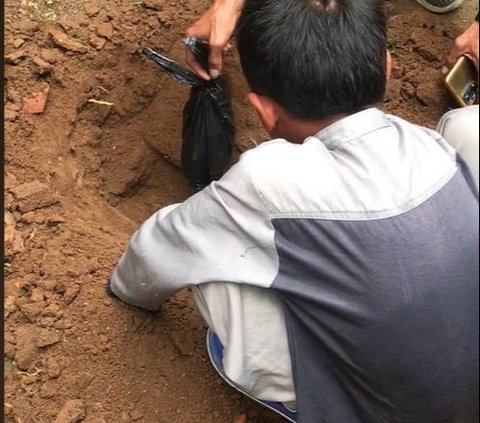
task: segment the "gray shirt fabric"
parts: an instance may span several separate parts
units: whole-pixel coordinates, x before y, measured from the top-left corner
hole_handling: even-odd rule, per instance
[[[339,121],[297,146],[282,140],[273,140],[243,155],[240,161],[221,179],[177,207],[161,210],[141,226],[112,276],[112,290],[123,300],[152,310],[183,287],[231,283],[272,290],[279,299],[286,328],[300,423],[471,423],[478,421],[478,193],[465,167],[459,166],[455,153],[436,132],[421,128],[375,109],[368,109]],[[221,340],[233,362],[242,359],[227,349],[239,330]]]

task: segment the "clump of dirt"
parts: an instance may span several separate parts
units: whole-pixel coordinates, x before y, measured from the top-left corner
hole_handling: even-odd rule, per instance
[[[182,32],[209,6],[207,0],[87,0],[82,2],[67,0],[32,0],[28,2],[6,1],[5,134],[6,138],[5,225],[6,256],[5,267],[5,422],[71,422],[196,422],[229,423],[246,411],[250,422],[279,421],[224,385],[211,368],[204,345],[205,327],[188,292],[182,292],[167,303],[160,313],[152,314],[123,305],[105,295],[105,285],[128,240],[140,222],[157,209],[190,196],[193,191],[179,168],[181,112],[189,88],[179,87],[141,56],[142,47],[152,47],[180,61],[183,55]],[[399,13],[391,18],[391,43],[396,64],[385,108],[419,124],[433,126],[451,104],[441,87],[438,70],[459,28],[427,13]],[[233,84],[235,116],[238,128],[237,153],[268,139],[245,99],[246,90],[235,53],[227,58],[226,70]]]

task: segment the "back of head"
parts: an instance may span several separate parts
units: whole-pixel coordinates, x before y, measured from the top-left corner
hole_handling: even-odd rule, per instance
[[[237,31],[237,43],[243,70],[251,91],[270,98],[283,107],[292,117],[305,120],[316,120],[339,114],[351,114],[382,101],[385,93],[386,77],[386,58],[387,46],[385,10],[383,0],[246,0]]]

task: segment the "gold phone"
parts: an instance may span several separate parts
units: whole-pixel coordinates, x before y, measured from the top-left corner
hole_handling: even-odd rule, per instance
[[[478,96],[478,75],[474,64],[466,56],[462,56],[456,63],[446,76],[444,79],[444,83],[447,89],[458,104],[463,107],[474,104]]]

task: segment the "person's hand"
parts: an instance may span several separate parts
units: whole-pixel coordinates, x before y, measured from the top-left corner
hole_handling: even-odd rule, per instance
[[[209,73],[207,73],[195,59],[190,50],[186,48],[186,62],[197,75],[206,80],[215,79],[221,74],[223,62],[223,52],[230,47],[229,41],[233,33],[245,0],[215,0],[213,4],[203,16],[190,27],[186,30],[186,35],[190,37],[195,37],[209,43],[210,50],[209,63]]]
[[[448,57],[447,57],[443,71],[445,73],[452,68],[459,58],[464,55],[471,59],[478,72],[479,68],[479,22],[475,21],[468,29],[455,40],[453,47]]]

